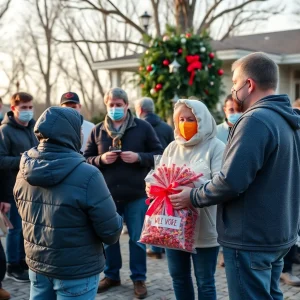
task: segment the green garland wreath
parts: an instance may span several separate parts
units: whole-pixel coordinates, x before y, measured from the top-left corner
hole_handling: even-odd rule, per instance
[[[222,62],[217,58],[210,45],[210,39],[207,35],[201,36],[188,32],[184,34],[176,34],[176,30],[168,27],[166,35],[151,40],[149,49],[145,51],[140,60],[139,75],[139,82],[143,96],[151,97],[155,103],[157,113],[165,119],[172,114],[173,103],[180,98],[185,98],[193,96],[203,101],[209,109],[213,109],[219,100],[221,83],[221,77],[224,72],[221,68]]]

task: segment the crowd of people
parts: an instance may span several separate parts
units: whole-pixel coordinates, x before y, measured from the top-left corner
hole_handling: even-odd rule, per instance
[[[80,113],[81,105],[77,93],[69,92],[62,95],[60,106],[47,108],[35,123],[33,118],[34,100],[30,94],[22,92],[14,94],[11,99],[11,110],[4,115],[0,128],[0,172],[1,188],[0,211],[8,216],[13,228],[8,230],[5,252],[0,242],[0,284],[5,276],[19,282],[31,282],[30,300],[94,299],[96,295],[121,284],[120,272],[122,261],[119,239],[125,222],[129,233],[129,264],[134,295],[139,299],[147,298],[147,256],[161,258],[165,251],[176,300],[195,300],[191,269],[193,264],[199,299],[217,300],[215,274],[220,245],[221,265],[225,267],[230,299],[284,299],[279,284],[280,279],[288,284],[300,286],[300,279],[292,274],[292,263],[299,263],[296,245],[300,222],[300,165],[300,110],[293,109],[287,95],[277,95],[278,66],[264,53],[254,53],[237,60],[233,65],[232,92],[224,101],[225,122],[217,126],[213,116],[202,101],[182,98],[175,104],[173,118],[175,131],[155,114],[153,99],[143,98],[135,102],[135,117],[130,108],[127,94],[122,88],[112,88],[105,94],[104,101],[107,112],[104,121],[96,125],[84,120]],[[154,166],[156,154],[172,162],[192,165],[195,172],[203,174],[202,178],[187,186],[176,187],[176,192],[168,196],[175,209],[196,208],[199,220],[194,253],[178,250],[149,247],[139,242],[147,209],[145,201],[150,188],[143,180]],[[10,299],[9,293],[0,286],[0,300]]]

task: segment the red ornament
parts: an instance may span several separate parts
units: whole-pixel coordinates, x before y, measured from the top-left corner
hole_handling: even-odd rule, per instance
[[[150,65],[147,66],[147,71],[149,72],[153,70],[153,67]]]
[[[212,60],[215,56],[215,55],[212,51],[210,54],[209,52],[209,56]]]
[[[191,33],[186,33],[185,37],[186,35],[186,38],[190,38],[191,37]]]
[[[144,67],[143,69],[143,66],[140,66],[139,69],[139,71],[143,71]]]
[[[222,76],[224,74],[224,70],[223,69],[219,69],[217,72],[219,76]]]
[[[200,69],[201,71],[202,67],[202,63],[200,61],[200,57],[197,55],[189,55],[185,57],[188,64],[187,69],[187,70],[190,74],[190,79],[188,84],[191,85],[193,85],[195,75],[195,71]]]
[[[161,90],[163,86],[161,85],[163,84],[159,83],[158,84],[157,83],[155,87],[156,91],[157,91]]]
[[[211,64],[208,64],[208,67],[209,69],[213,67],[212,66]]]
[[[169,60],[165,59],[163,62],[164,67],[165,66],[168,66],[170,64]]]
[[[204,91],[208,96],[209,92],[206,88]]]
[[[183,50],[181,47],[179,50],[178,48],[178,54],[182,54]]]

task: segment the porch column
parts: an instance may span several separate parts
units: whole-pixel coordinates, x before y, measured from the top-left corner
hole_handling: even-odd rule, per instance
[[[121,87],[121,71],[119,70],[112,70],[110,71],[111,75],[111,86],[114,87]]]

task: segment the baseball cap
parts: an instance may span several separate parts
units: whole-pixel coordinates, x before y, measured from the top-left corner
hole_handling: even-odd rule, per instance
[[[75,93],[71,92],[66,92],[68,93],[64,93],[61,97],[60,105],[61,103],[61,105],[65,103],[71,102],[75,103],[80,104],[79,96]]]

